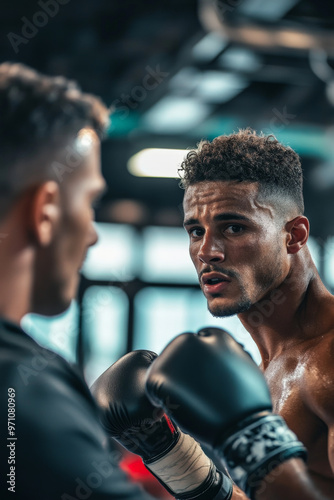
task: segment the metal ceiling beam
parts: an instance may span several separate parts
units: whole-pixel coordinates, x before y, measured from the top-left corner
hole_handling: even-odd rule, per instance
[[[210,32],[218,32],[232,41],[236,43],[254,47],[259,50],[283,52],[286,51],[308,51],[312,49],[324,49],[329,56],[334,56],[334,36],[332,31],[313,26],[281,21],[276,23],[270,23],[262,20],[257,22],[255,16],[249,17],[245,16],[238,10],[238,6],[242,2],[239,0],[235,0],[225,3],[215,0],[200,0],[199,5],[199,18],[204,28]]]

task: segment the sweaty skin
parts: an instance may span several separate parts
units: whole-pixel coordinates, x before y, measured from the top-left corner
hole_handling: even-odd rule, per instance
[[[261,366],[271,391],[274,412],[279,413],[308,449],[308,471],[317,490],[334,500],[334,298],[327,290],[321,281],[306,245],[309,232],[309,221],[292,206],[283,211],[277,199],[265,199],[260,195],[257,183],[225,181],[204,181],[187,187],[184,200],[184,224],[190,239],[190,254],[198,274],[201,287],[207,299],[209,310],[216,316],[237,315],[258,346],[262,359]],[[280,490],[280,476],[267,485],[265,493],[257,495],[259,499],[278,498],[286,493],[287,484],[282,474],[282,490]],[[289,491],[301,499],[300,485],[295,478],[304,473],[297,461],[289,483]],[[204,279],[214,273],[224,281],[219,285],[210,285]],[[310,492],[310,498],[322,498],[317,493]]]
[[[333,300],[329,300],[327,305],[331,324],[328,329],[320,330],[316,338],[302,342],[281,353],[278,357],[271,360],[264,372],[267,381],[272,395],[274,412],[279,413],[308,449],[308,470],[318,488],[330,498],[334,498],[334,447],[334,413],[333,390],[334,372],[333,368],[334,350],[333,331],[334,315],[330,309],[334,310]]]

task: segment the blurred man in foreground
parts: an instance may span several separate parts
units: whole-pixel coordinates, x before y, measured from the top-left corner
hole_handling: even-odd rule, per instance
[[[21,319],[28,311],[50,316],[65,311],[75,296],[81,268],[88,248],[98,240],[93,224],[94,203],[106,187],[100,168],[100,140],[108,123],[108,110],[97,98],[80,92],[76,84],[63,78],[49,78],[18,64],[1,64],[0,69],[0,279],[0,444],[1,498],[15,498],[19,500],[71,500],[75,499],[110,500],[144,500],[149,498],[143,490],[128,481],[125,475],[117,466],[119,456],[99,422],[98,409],[85,382],[77,369],[72,367],[59,356],[35,343],[19,326]],[[154,354],[141,350],[134,360],[138,381],[123,388],[117,378],[115,383],[124,398],[129,397],[129,386],[137,391],[132,397],[137,399],[131,406],[132,414],[120,412],[119,426],[131,426],[126,445],[140,456],[167,490],[175,497],[224,500],[229,497],[232,487],[230,479],[218,471],[212,462],[190,436],[186,436],[160,411],[156,412],[145,395],[145,381],[141,373]]]

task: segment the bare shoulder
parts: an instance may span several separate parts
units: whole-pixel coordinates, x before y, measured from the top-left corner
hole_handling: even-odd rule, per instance
[[[328,424],[334,422],[334,325],[332,329],[315,340],[308,352],[307,359],[303,373],[303,387],[304,401],[316,415]]]

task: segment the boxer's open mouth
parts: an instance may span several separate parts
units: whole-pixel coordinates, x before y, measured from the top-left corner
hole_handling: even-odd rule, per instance
[[[207,280],[206,284],[212,285],[213,284],[220,283],[218,282],[227,281],[222,279],[217,278],[213,278],[208,280]]]
[[[220,273],[209,273],[202,276],[202,281],[203,289],[204,293],[210,293],[212,294],[222,292],[231,281],[227,276]]]
[[[230,282],[231,280],[229,278],[222,274],[218,273],[208,273],[202,277],[202,281],[203,285],[216,285],[217,283],[226,282]]]

